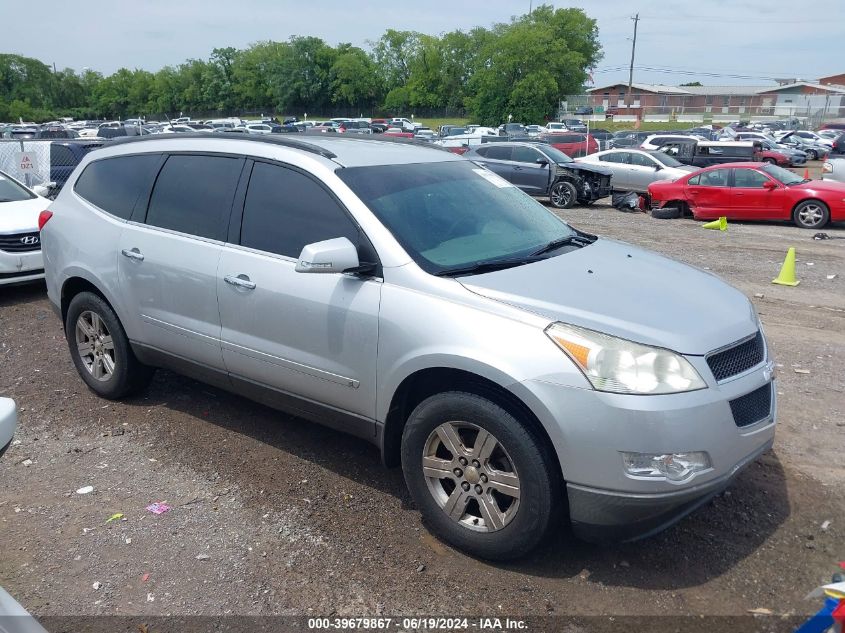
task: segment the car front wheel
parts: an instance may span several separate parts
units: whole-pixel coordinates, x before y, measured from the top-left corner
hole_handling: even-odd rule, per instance
[[[549,194],[550,201],[553,207],[567,209],[573,206],[577,199],[577,189],[572,183],[560,180],[554,183],[551,188]]]
[[[415,502],[432,531],[446,542],[472,555],[491,560],[508,560],[523,556],[539,544],[553,523],[559,503],[560,486],[549,452],[528,428],[500,406],[478,395],[462,392],[447,392],[430,397],[415,408],[405,427],[402,440],[402,466],[406,482]]]
[[[793,221],[798,227],[812,229],[823,227],[829,221],[830,215],[829,208],[823,202],[815,200],[807,200],[797,205],[793,212]]]
[[[71,357],[78,372],[89,388],[100,396],[109,399],[120,399],[145,387],[152,377],[153,369],[140,363],[134,355],[119,319],[107,302],[93,292],[81,292],[70,301],[65,322],[65,331]]]

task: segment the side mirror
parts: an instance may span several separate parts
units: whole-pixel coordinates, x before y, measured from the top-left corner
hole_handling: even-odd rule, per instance
[[[549,160],[543,157],[538,157],[535,162],[540,165],[545,166],[549,164]]]
[[[767,190],[773,190],[777,188],[777,185],[773,182],[769,180],[766,180],[763,184],[763,188]]]
[[[45,197],[49,196],[52,188],[56,186],[56,182],[52,182],[48,183],[35,185],[32,188],[33,192],[40,196]]]
[[[655,164],[654,166],[654,170],[657,171],[659,171],[663,169],[662,165],[658,164]]]
[[[295,272],[306,273],[340,273],[358,268],[360,265],[356,248],[348,238],[341,237],[305,245],[302,250],[295,268]]]

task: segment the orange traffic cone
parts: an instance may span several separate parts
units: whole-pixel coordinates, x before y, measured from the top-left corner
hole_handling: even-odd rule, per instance
[[[810,180],[809,169],[807,168],[805,168],[804,179],[806,180]]]

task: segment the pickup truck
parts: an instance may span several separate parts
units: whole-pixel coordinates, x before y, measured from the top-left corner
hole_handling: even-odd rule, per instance
[[[789,158],[783,153],[764,148],[759,141],[731,141],[727,142],[709,141],[699,141],[690,137],[689,141],[677,139],[662,144],[658,149],[674,158],[682,164],[698,167],[706,167],[719,164],[748,161],[782,164],[788,162]]]
[[[577,203],[588,205],[611,194],[611,172],[607,167],[575,162],[562,152],[545,143],[523,142],[491,142],[471,147],[463,156],[492,171],[530,195],[537,197],[548,197],[555,208],[568,208]]]

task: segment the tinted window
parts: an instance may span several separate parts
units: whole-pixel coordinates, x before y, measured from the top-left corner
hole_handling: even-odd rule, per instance
[[[700,175],[697,175],[691,178],[686,182],[690,185],[699,185],[700,183]]]
[[[357,246],[360,240],[358,228],[330,194],[319,184],[306,175],[288,168],[258,162],[254,165],[245,202],[240,241],[241,245],[294,258],[298,257],[306,244],[345,236]]]
[[[489,148],[485,146],[486,147],[480,147],[475,150],[475,154],[476,154],[483,157],[487,156],[487,153]]]
[[[55,144],[51,144],[50,149],[50,159],[51,167],[62,166],[75,166],[78,162],[70,149],[66,146]]]
[[[487,150],[486,157],[490,159],[499,160],[511,160],[511,152],[512,148],[509,146],[500,146],[494,145]]]
[[[224,232],[224,223],[228,218],[242,165],[242,159],[214,156],[173,155],[169,157],[158,177],[151,197],[146,219],[147,224],[208,238],[221,239]]]
[[[631,164],[636,166],[649,167],[653,168],[655,165],[654,161],[650,158],[648,156],[636,153],[631,153]]]
[[[734,169],[734,186],[742,188],[763,188],[763,184],[769,179],[766,176],[759,172],[752,169]]]
[[[700,180],[699,184],[702,186],[719,186],[723,187],[728,185],[728,181],[729,169],[717,169],[700,174]]]
[[[128,219],[141,193],[146,191],[153,178],[161,157],[157,154],[144,154],[103,159],[89,164],[76,182],[74,189],[76,193],[98,207],[111,214],[124,219]]]
[[[604,162],[619,163],[624,163],[629,162],[627,157],[629,156],[629,152],[613,152],[615,153],[605,154],[600,156],[600,160]]]
[[[512,159],[513,161],[525,163],[535,163],[538,158],[542,156],[534,149],[530,147],[520,146],[513,147]]]

